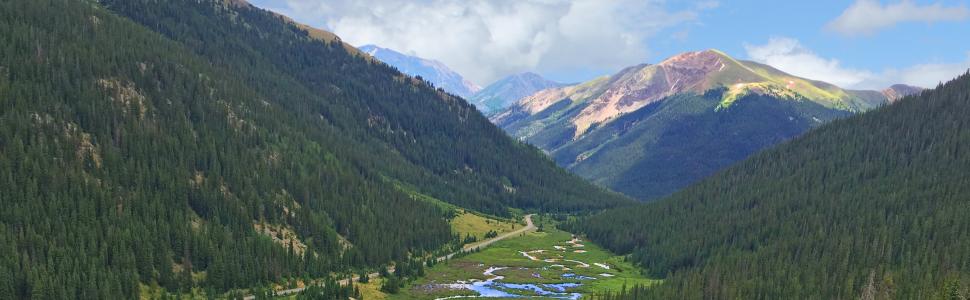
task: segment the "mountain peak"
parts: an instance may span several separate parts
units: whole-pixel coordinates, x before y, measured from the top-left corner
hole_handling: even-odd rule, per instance
[[[542,90],[564,86],[563,84],[549,80],[533,72],[524,72],[505,77],[488,86],[480,91],[470,98],[470,102],[474,103],[484,114],[489,114],[505,108],[513,104],[518,100],[522,98],[533,94]]]
[[[528,72],[524,72],[520,73],[510,76],[510,77],[514,78],[525,79],[530,79],[547,80],[539,74],[529,71]]]
[[[708,49],[708,50],[688,52],[682,53],[671,57],[661,62],[659,65],[682,65],[697,66],[710,65],[715,62],[720,62],[726,60],[734,60],[732,58],[723,52],[715,49]]]
[[[722,99],[722,106],[726,107],[747,94],[767,94],[780,99],[805,99],[830,108],[852,111],[862,111],[872,106],[836,86],[791,75],[769,66],[749,61],[736,60],[716,48],[679,54],[668,58],[655,65],[642,64],[626,68],[605,80],[596,80],[570,87],[560,88],[556,91],[540,93],[524,99],[520,106],[532,114],[564,99],[569,99],[574,103],[569,107],[582,106],[581,111],[570,120],[575,129],[574,138],[580,137],[593,125],[603,123],[674,95],[686,93],[700,94],[712,89],[727,88]]]
[[[440,61],[428,59],[402,53],[393,49],[381,47],[373,44],[370,44],[359,47],[358,49],[383,62],[396,68],[403,73],[413,76],[419,76],[426,80],[450,93],[466,98],[470,97],[482,89],[478,85],[469,81]]]
[[[718,50],[710,49],[701,51],[687,52],[670,57],[655,65],[644,64],[625,69],[609,80],[602,93],[590,99],[590,103],[573,121],[576,128],[575,137],[581,136],[592,125],[610,120],[619,115],[637,110],[645,106],[673,95],[687,92],[700,93],[715,87],[733,85],[738,83],[759,82],[767,81],[767,79]]]

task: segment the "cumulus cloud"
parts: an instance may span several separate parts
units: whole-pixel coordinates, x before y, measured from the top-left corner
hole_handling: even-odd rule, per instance
[[[881,81],[884,87],[890,83],[902,83],[929,88],[933,88],[939,83],[948,81],[966,72],[970,69],[970,52],[967,52],[966,58],[963,62],[957,63],[930,63],[920,64],[901,69],[890,69],[885,71],[873,81],[877,82]]]
[[[846,87],[856,86],[872,77],[873,73],[863,70],[858,70],[844,67],[838,60],[822,58],[794,39],[783,37],[770,38],[767,44],[761,45],[744,45],[748,56],[755,61],[764,63],[796,76],[825,81],[839,86]]]
[[[305,20],[320,20],[316,24],[331,30],[353,45],[375,44],[410,54],[441,61],[477,83],[486,84],[507,74],[530,70],[549,73],[592,69],[609,70],[645,61],[649,53],[645,41],[662,30],[696,20],[699,11],[717,7],[717,1],[705,1],[691,7],[675,10],[667,9],[663,0],[498,0],[484,1],[419,0],[415,1],[392,0],[374,1],[342,0],[325,1],[313,0],[269,0],[265,7]]]
[[[798,40],[785,37],[770,38],[766,44],[760,45],[744,45],[748,56],[751,60],[770,65],[783,71],[801,77],[828,82],[844,88],[859,89],[882,89],[894,84],[900,83],[930,88],[935,87],[938,83],[947,81],[967,71],[970,66],[970,51],[964,61],[955,63],[931,63],[921,64],[899,69],[888,69],[877,72],[843,66],[837,59],[825,58],[820,56],[801,44]]]
[[[925,5],[920,5],[910,0],[904,0],[898,3],[883,5],[878,0],[857,0],[837,18],[828,24],[828,28],[837,32],[848,35],[872,34],[879,30],[891,27],[902,22],[925,22],[958,21],[967,19],[970,13],[965,6],[944,6],[940,3]]]

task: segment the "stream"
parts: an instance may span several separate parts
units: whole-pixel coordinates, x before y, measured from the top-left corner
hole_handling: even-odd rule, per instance
[[[463,295],[438,298],[436,300],[464,298],[527,298],[538,297],[576,300],[583,296],[579,293],[567,292],[570,289],[582,286],[583,281],[594,280],[598,278],[575,274],[570,272],[570,268],[562,263],[566,263],[575,268],[591,268],[590,264],[578,260],[562,259],[541,259],[537,256],[551,250],[533,250],[531,251],[519,251],[521,255],[530,260],[547,263],[540,269],[561,268],[564,273],[560,275],[561,283],[545,283],[535,284],[502,282],[506,277],[494,273],[510,268],[506,267],[490,266],[482,273],[488,279],[484,280],[472,279],[449,284],[438,284],[434,287],[452,290],[467,290],[477,293],[477,295]],[[583,247],[576,238],[567,242],[573,249]],[[609,266],[599,263],[594,263],[594,265],[605,270],[609,270]],[[555,246],[556,251],[568,251],[565,247]],[[604,272],[600,277],[611,277],[614,275]]]

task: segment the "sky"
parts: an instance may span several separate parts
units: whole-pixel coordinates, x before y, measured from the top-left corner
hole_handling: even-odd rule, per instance
[[[509,74],[531,71],[560,82],[579,82],[614,73],[624,67],[645,63],[654,63],[683,52],[716,48],[736,58],[766,63],[794,75],[827,82],[851,89],[881,89],[897,82],[930,88],[967,71],[970,63],[970,0],[818,0],[814,1],[720,0],[681,1],[677,0],[272,0],[251,0],[252,4],[289,16],[300,22],[334,32],[346,42],[356,46],[374,44],[408,54],[440,61],[482,87]]]

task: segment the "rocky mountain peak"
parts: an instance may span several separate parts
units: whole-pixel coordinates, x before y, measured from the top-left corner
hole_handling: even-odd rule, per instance
[[[707,70],[716,69],[716,67],[723,67],[726,61],[731,59],[725,54],[717,50],[703,50],[705,51],[687,52],[671,57],[661,62],[659,65],[666,67],[680,68],[699,69]]]

